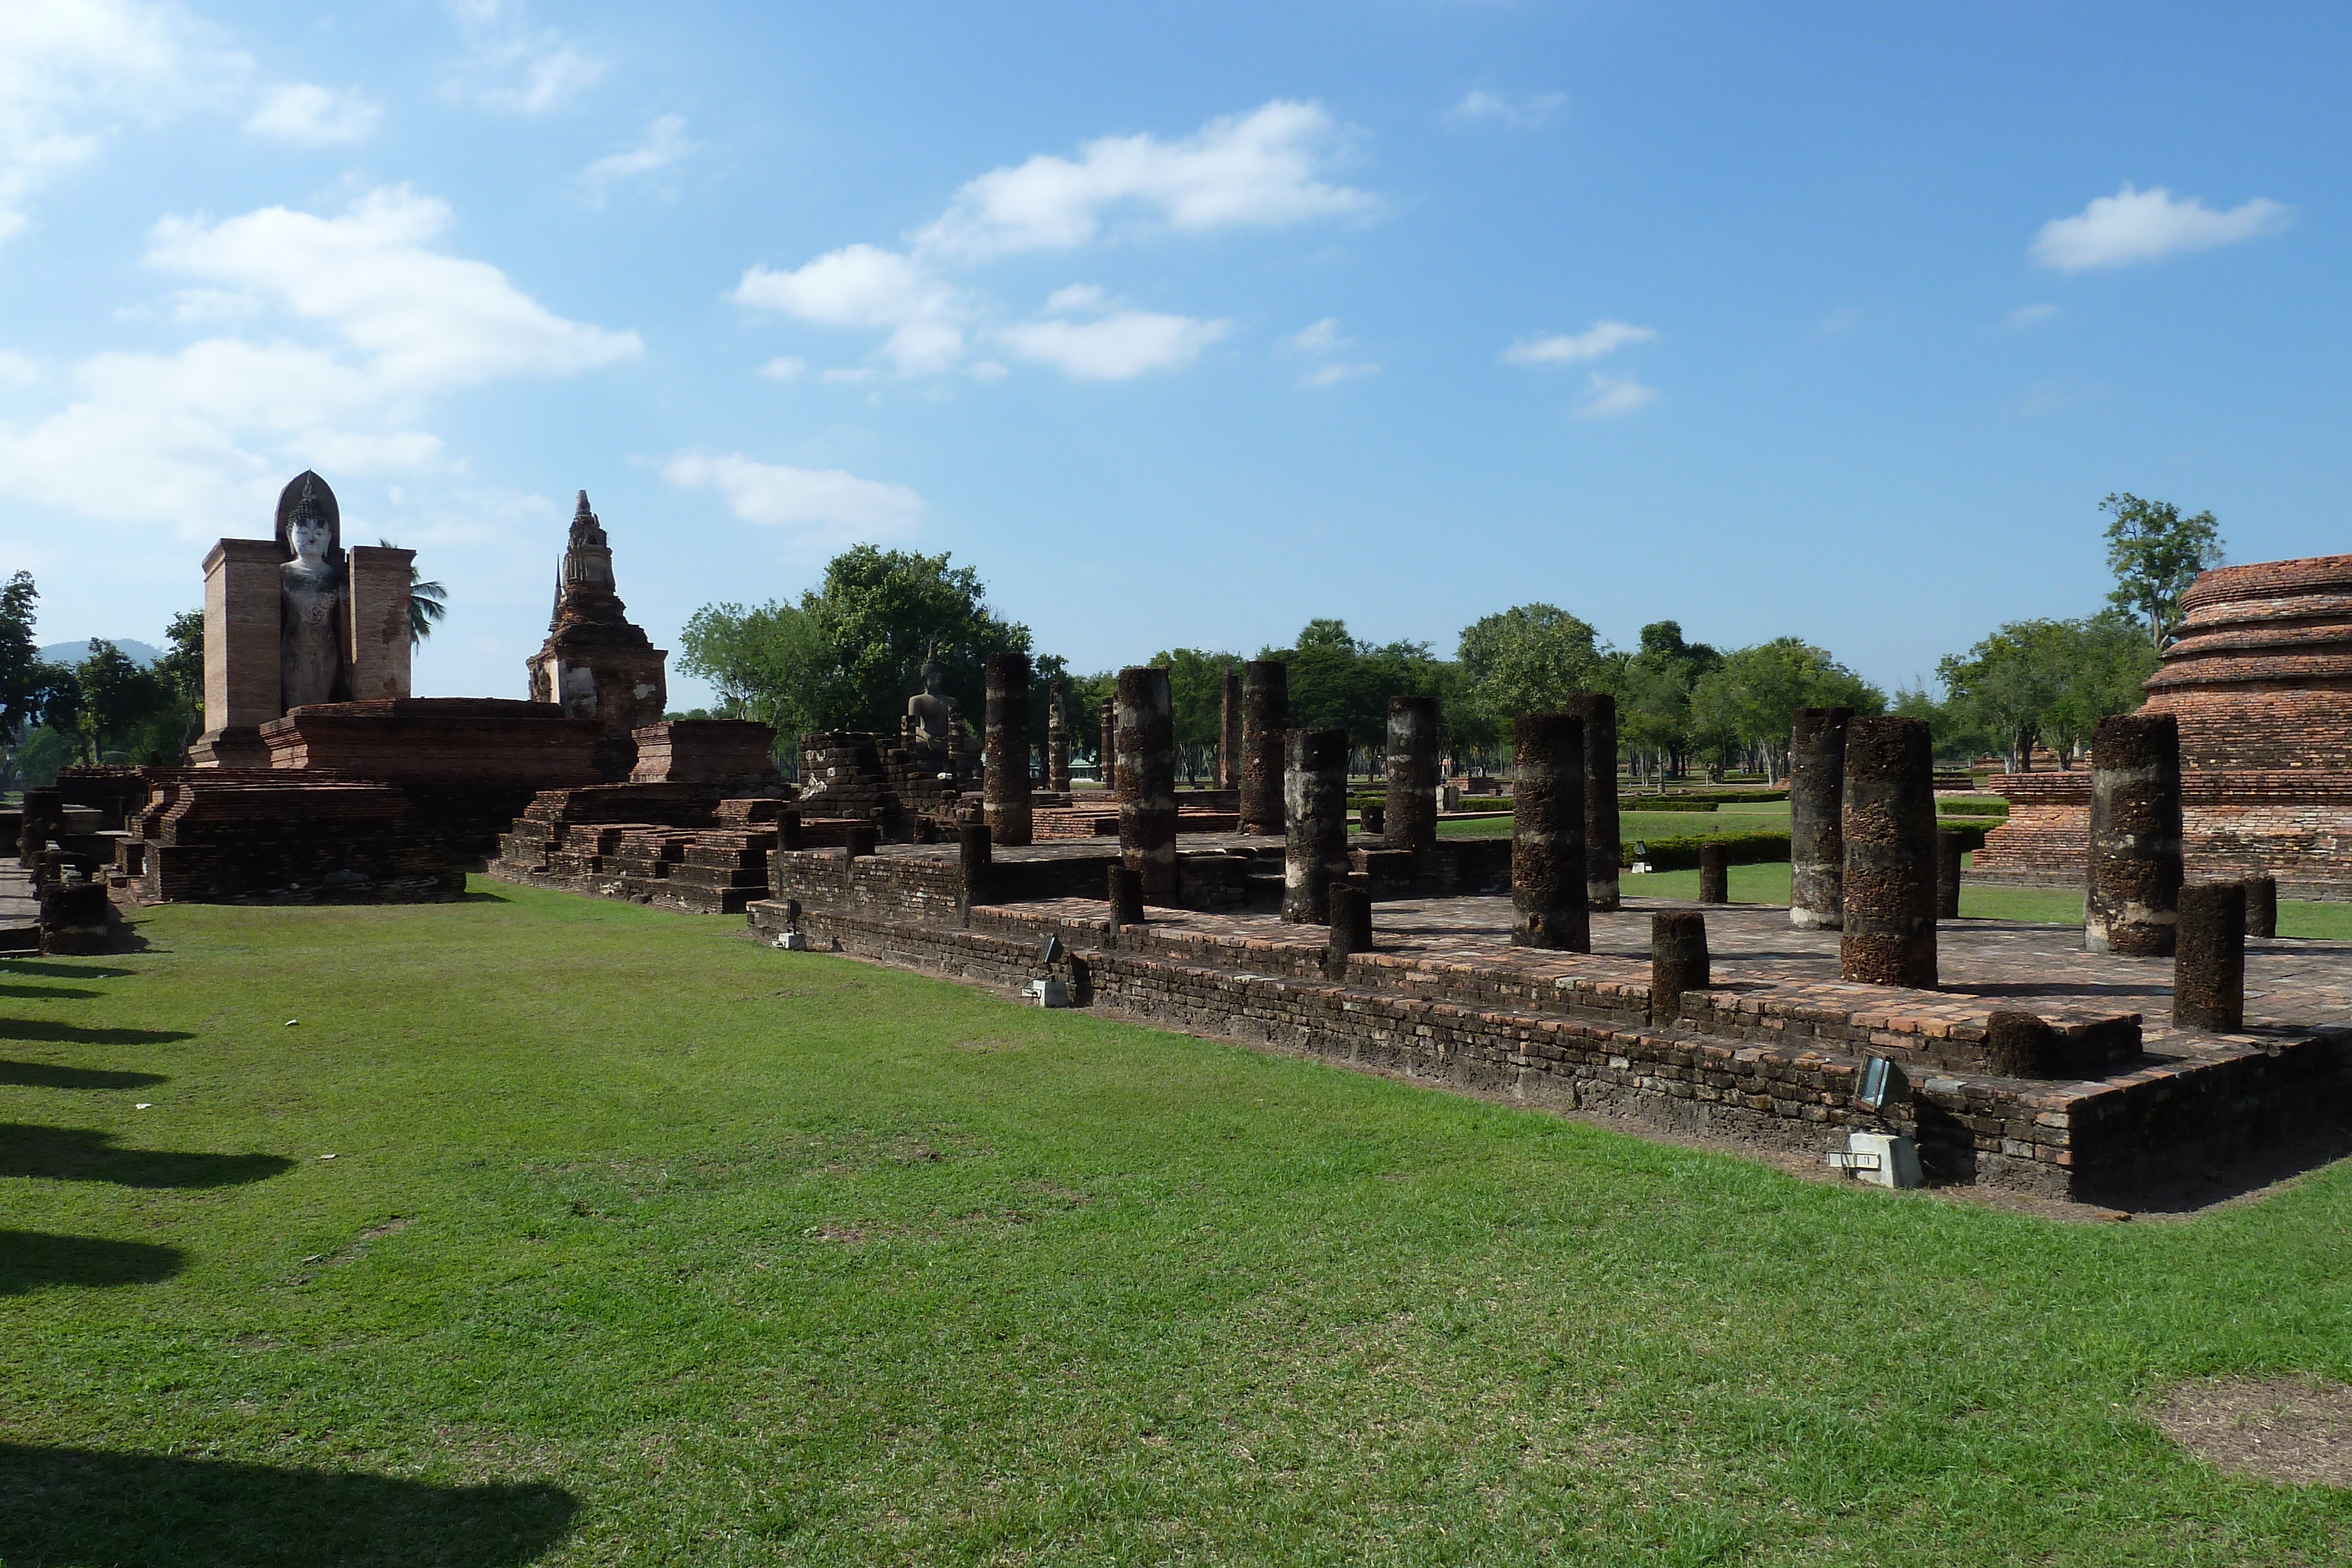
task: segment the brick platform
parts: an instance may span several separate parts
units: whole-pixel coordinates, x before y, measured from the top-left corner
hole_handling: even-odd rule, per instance
[[[1714,984],[1685,997],[1677,1017],[1649,1020],[1648,917],[1657,900],[1594,918],[1591,955],[1509,948],[1507,897],[1388,898],[1374,905],[1375,949],[1349,958],[1343,984],[1325,978],[1322,929],[1285,925],[1242,899],[1219,907],[1155,909],[1144,925],[1112,926],[1100,894],[1102,853],[1071,842],[999,853],[982,900],[966,899],[952,849],[887,847],[873,857],[811,850],[772,857],[772,896],[750,906],[756,929],[782,931],[791,899],[811,940],[845,952],[1009,988],[1051,972],[1085,1005],[1194,1032],[1262,1042],[1547,1104],[1606,1109],[1668,1125],[1805,1150],[1840,1146],[1849,1127],[1889,1127],[1913,1134],[1936,1177],[2074,1198],[2107,1198],[2234,1159],[2341,1114],[2352,1066],[2352,945],[2284,941],[2250,944],[2248,1025],[2242,1035],[2200,1035],[2169,1029],[2169,962],[2086,956],[2074,929],[1985,921],[1946,923],[1940,936],[1945,989],[1930,992],[1841,983],[1835,934],[1792,931],[1783,908],[1709,908]],[[2033,1009],[2112,1066],[2103,1077],[2059,1082],[2008,1080],[1987,1071],[1982,1041],[1994,1008]],[[1903,1064],[1908,1092],[1882,1116],[1853,1104],[1853,1075],[1871,1054]],[[1228,862],[1247,869],[1275,841],[1232,837],[1187,844],[1181,859],[1188,884]],[[1047,935],[1065,950],[1052,967],[1037,960]]]

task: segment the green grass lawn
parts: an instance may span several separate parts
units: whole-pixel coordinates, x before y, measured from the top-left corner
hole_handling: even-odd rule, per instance
[[[2171,1447],[2142,1413],[2176,1379],[2221,1374],[2352,1376],[2352,1169],[2331,1168],[2263,1202],[2176,1223],[2072,1227],[1927,1195],[1838,1186],[1338,1069],[1009,1002],[940,981],[740,941],[740,925],[485,884],[490,895],[446,907],[299,910],[168,907],[142,923],[151,950],[121,958],[0,961],[0,1563],[1117,1563],[2330,1564],[2352,1557],[2352,1501],[2344,1491],[2228,1479]]]

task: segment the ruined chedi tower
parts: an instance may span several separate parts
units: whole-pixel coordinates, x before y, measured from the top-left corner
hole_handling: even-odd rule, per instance
[[[531,700],[562,705],[567,716],[596,718],[601,729],[595,758],[599,773],[608,779],[626,779],[637,758],[633,731],[662,721],[667,701],[666,651],[653,648],[646,632],[626,620],[625,604],[617,596],[609,543],[584,490],[580,492],[559,574],[548,640],[527,662]]]

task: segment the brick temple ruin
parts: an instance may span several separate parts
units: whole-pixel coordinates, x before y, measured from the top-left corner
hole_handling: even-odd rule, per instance
[[[1050,692],[1042,781],[1032,752],[1026,657],[992,658],[977,734],[930,669],[895,732],[801,735],[799,787],[780,777],[763,725],[647,718],[665,657],[624,615],[603,526],[580,498],[547,644],[528,663],[536,701],[409,697],[404,650],[360,646],[389,631],[393,561],[339,557],[324,482],[304,475],[280,501],[280,541],[224,541],[207,561],[207,767],[79,770],[25,807],[25,868],[41,886],[42,941],[88,942],[91,882],[126,899],[301,900],[454,897],[469,867],[519,883],[737,918],[780,948],[822,948],[1220,1038],[1266,1044],[1427,1082],[1829,1155],[1859,1134],[1906,1137],[1933,1178],[2075,1199],[2115,1199],[2341,1129],[2352,1065],[2352,959],[2342,946],[2275,939],[2277,891],[2321,882],[2335,841],[2294,838],[2272,800],[2327,801],[2352,762],[2328,716],[2347,675],[2326,640],[2351,559],[2207,574],[2146,712],[2099,727],[2078,837],[2044,844],[2053,872],[2088,890],[2087,928],[1955,920],[1958,864],[1935,831],[1934,771],[1924,726],[1828,708],[1797,714],[1791,748],[1792,906],[1727,905],[1721,856],[1701,857],[1702,904],[1622,896],[1614,702],[1591,694],[1516,725],[1512,839],[1441,837],[1437,753],[1444,716],[1428,698],[1392,699],[1378,828],[1350,829],[1342,733],[1291,728],[1285,666],[1255,660],[1226,682],[1214,789],[1179,790],[1167,671],[1125,669],[1101,714],[1067,714]],[[1071,789],[1068,726],[1099,722],[1108,789]],[[2257,852],[2220,852],[2217,805],[2252,805],[2238,831]],[[273,646],[264,564],[283,579]],[[289,682],[335,700],[287,704]],[[298,615],[311,642],[288,653]]]
[[[2184,595],[2181,635],[2164,653],[2141,713],[2172,715],[2180,728],[2184,855],[2190,874],[2200,877],[2271,875],[2292,898],[2352,900],[2352,555],[2224,567],[2201,573]],[[2091,773],[2078,770],[1995,775],[1987,786],[2011,801],[2010,816],[1975,855],[1974,873],[1986,881],[2021,885],[2079,886],[2092,822]]]

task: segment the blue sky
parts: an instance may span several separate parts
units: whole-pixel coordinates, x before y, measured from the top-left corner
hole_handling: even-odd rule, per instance
[[[1094,670],[1181,643],[1253,651],[1318,614],[1445,650],[1476,616],[1534,599],[1567,606],[1622,643],[1662,617],[1723,646],[1799,633],[1891,687],[2011,618],[2089,612],[2105,591],[2096,501],[2120,488],[2217,512],[2235,560],[2352,550],[2344,291],[2352,14],[2342,7],[1819,7],[1381,4],[1148,7],[199,4],[0,4],[0,568],[37,573],[44,641],[100,633],[156,641],[170,612],[195,604],[211,539],[266,534],[276,487],[308,465],[337,486],[350,538],[409,544],[452,593],[451,620],[419,657],[421,694],[521,695],[575,488],[603,514],[631,613],[667,647],[699,604],[796,595],[853,539],[954,553],[1049,650]]]

